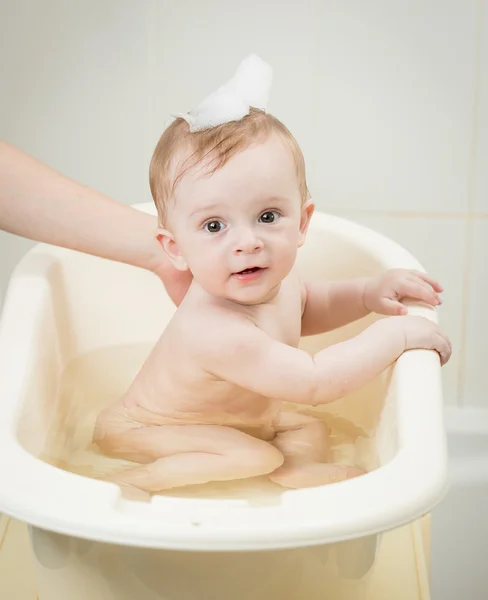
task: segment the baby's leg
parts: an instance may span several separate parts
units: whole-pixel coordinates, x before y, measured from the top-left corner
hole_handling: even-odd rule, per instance
[[[146,464],[116,473],[110,480],[123,486],[132,486],[149,492],[153,492],[187,485],[246,478],[270,473],[283,463],[283,455],[272,445],[229,427],[213,425],[188,425],[168,426],[159,426],[139,427],[97,443],[103,452],[118,457]]]
[[[285,458],[284,464],[268,476],[272,481],[287,488],[302,488],[319,486],[337,482],[361,475],[365,472],[359,468],[327,463],[328,439],[327,427],[323,421],[305,415],[282,412],[277,427],[277,436],[273,443],[281,452]]]

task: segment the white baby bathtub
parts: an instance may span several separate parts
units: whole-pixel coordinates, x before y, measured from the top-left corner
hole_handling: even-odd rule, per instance
[[[6,294],[0,328],[0,510],[30,524],[32,544],[38,565],[39,600],[132,599],[194,600],[198,589],[198,599],[227,600],[232,595],[238,600],[278,598],[282,600],[366,597],[367,579],[382,532],[412,521],[431,510],[442,498],[446,490],[447,466],[439,359],[434,352],[412,351],[403,355],[393,367],[361,391],[317,411],[351,432],[354,443],[345,449],[347,460],[359,449],[367,468],[378,467],[358,479],[313,489],[278,492],[272,488],[258,495],[240,490],[224,498],[185,493],[154,497],[149,504],[123,499],[117,486],[60,468],[44,457],[61,414],[71,414],[70,428],[86,417],[82,403],[75,409],[76,384],[69,394],[60,392],[63,371],[78,358],[89,353],[136,344],[149,351],[175,309],[158,280],[149,273],[128,266],[40,244],[26,255],[14,272]],[[334,279],[375,274],[392,267],[422,268],[410,254],[389,239],[347,220],[315,213],[308,239],[298,258],[305,277],[317,279]],[[370,317],[335,332],[303,340],[303,347],[313,351],[356,333],[374,318]],[[93,366],[84,378],[103,399],[103,365]],[[120,361],[119,378],[129,381],[138,364]],[[417,304],[409,310],[435,320],[434,310]],[[64,439],[76,439],[76,429],[70,429]],[[153,212],[152,205],[138,205],[140,209]]]

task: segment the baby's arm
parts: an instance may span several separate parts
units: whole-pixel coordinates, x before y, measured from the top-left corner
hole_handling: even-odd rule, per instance
[[[443,290],[439,283],[423,272],[403,269],[391,269],[375,277],[361,278],[323,283],[303,283],[302,335],[313,335],[334,329],[359,319],[372,312],[387,315],[401,315],[408,313],[401,299],[409,298],[435,306],[441,303],[439,294]]]
[[[370,313],[363,301],[365,286],[368,280],[366,277],[347,280],[326,282],[303,282],[303,302],[304,306],[302,316],[302,335],[306,336],[321,333],[335,329],[364,317]]]
[[[425,348],[439,351],[444,363],[450,356],[450,344],[432,321],[418,317],[407,316],[379,320],[355,337],[325,349],[312,356],[304,351],[273,340],[261,330],[247,322],[223,321],[207,328],[210,332],[201,348],[203,361],[209,373],[266,397],[307,405],[317,405],[329,403],[363,386],[382,372],[408,348]]]

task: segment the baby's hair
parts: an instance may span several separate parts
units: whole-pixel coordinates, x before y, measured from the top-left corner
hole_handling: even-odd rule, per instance
[[[165,225],[167,206],[179,182],[186,172],[200,162],[205,166],[207,174],[211,174],[222,168],[231,157],[255,142],[264,142],[272,132],[277,132],[289,145],[295,161],[301,199],[303,203],[309,198],[303,154],[296,140],[283,123],[270,114],[258,109],[251,108],[249,114],[239,120],[230,122],[198,132],[191,133],[186,119],[178,118],[169,125],[160,137],[152,156],[149,172],[150,189],[157,209],[160,224]],[[190,155],[177,165],[173,164],[175,157],[185,155],[181,151],[190,148]]]

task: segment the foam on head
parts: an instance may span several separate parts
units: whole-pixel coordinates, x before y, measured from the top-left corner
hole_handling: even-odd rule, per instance
[[[255,143],[261,143],[274,133],[279,135],[289,147],[294,159],[302,202],[306,201],[309,197],[306,179],[304,157],[296,140],[283,123],[262,109],[250,108],[249,113],[240,119],[191,133],[189,123],[183,118],[178,118],[164,131],[155,148],[150,165],[150,188],[158,213],[160,224],[165,225],[168,207],[173,198],[178,183],[190,169],[198,168],[202,170],[202,174],[209,175],[223,167],[230,158]]]

